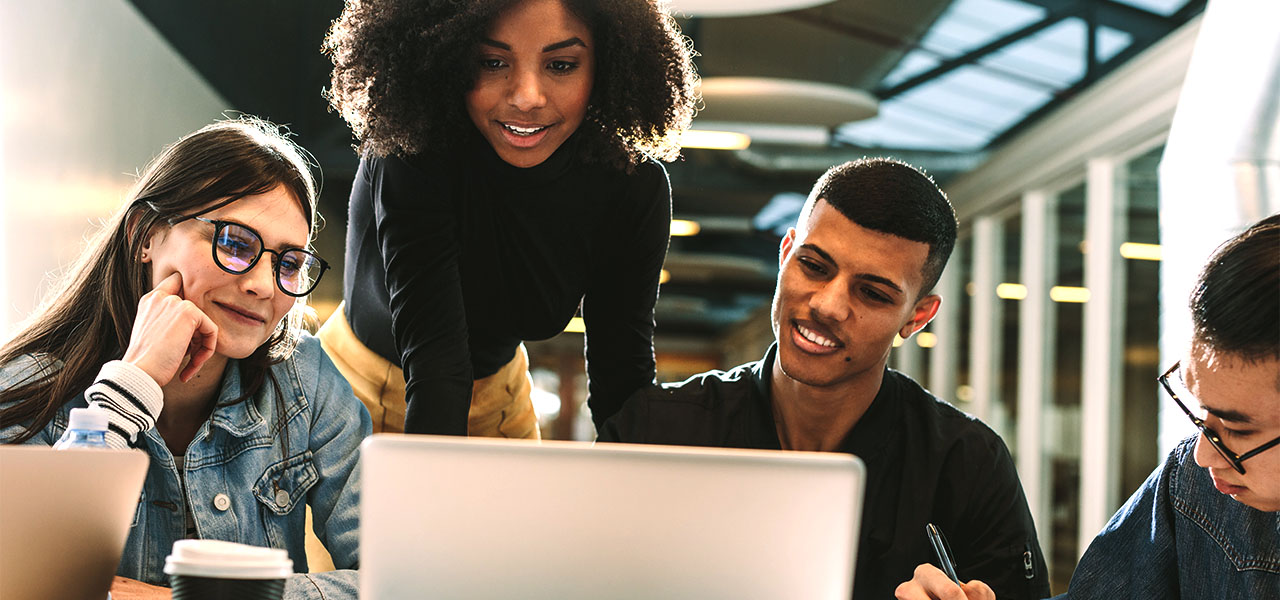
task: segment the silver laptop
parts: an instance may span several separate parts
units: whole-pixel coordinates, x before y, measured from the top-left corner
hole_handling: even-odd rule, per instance
[[[863,463],[851,455],[637,445],[595,444],[379,434],[362,445],[362,479],[360,597],[364,600],[516,598],[545,599],[695,598],[700,599],[846,599],[850,597],[865,478]]]
[[[108,594],[138,504],[148,464],[147,454],[134,450],[54,450],[50,447],[0,445],[0,597],[18,599],[103,600]]]

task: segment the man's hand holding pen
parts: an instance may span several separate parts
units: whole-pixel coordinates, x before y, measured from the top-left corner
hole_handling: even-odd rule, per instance
[[[954,560],[944,537],[939,529],[931,523],[926,526],[926,534],[937,555],[941,569],[929,564],[920,564],[915,570],[912,580],[899,585],[894,594],[898,600],[995,600],[995,594],[985,583],[976,580],[965,583],[960,582],[954,566]]]

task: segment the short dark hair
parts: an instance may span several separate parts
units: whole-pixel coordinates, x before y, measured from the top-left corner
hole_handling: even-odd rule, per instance
[[[524,0],[350,0],[329,31],[323,47],[334,63],[328,95],[331,105],[348,123],[360,143],[360,151],[382,156],[392,154],[407,156],[426,151],[449,151],[464,136],[478,135],[466,111],[464,96],[473,86],[478,72],[477,48],[494,21],[506,10]],[[565,6],[591,29],[595,42],[595,76],[586,117],[579,129],[579,159],[629,170],[649,157],[673,161],[679,154],[679,133],[689,127],[697,100],[697,75],[692,63],[692,45],[660,3],[649,0],[562,0]]]
[[[937,283],[954,247],[957,236],[957,223],[954,211],[945,195],[928,175],[904,162],[889,158],[865,158],[832,167],[817,180],[801,213],[802,221],[808,214],[817,200],[824,200],[846,217],[861,227],[927,244],[930,249],[922,269],[923,283],[920,296],[928,295]]]
[[[1239,356],[1250,361],[1280,358],[1280,212],[1261,220],[1219,247],[1202,270],[1189,300],[1194,330],[1194,338],[1216,350]]]

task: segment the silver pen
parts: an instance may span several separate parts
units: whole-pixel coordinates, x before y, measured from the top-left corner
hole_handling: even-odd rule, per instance
[[[959,584],[960,582],[955,570],[954,561],[948,548],[944,537],[939,529],[934,524],[930,523],[926,527],[926,533],[938,557],[943,572],[954,582]]]

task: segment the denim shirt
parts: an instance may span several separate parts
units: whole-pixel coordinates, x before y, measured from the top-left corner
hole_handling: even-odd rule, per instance
[[[174,542],[185,537],[184,503],[192,512],[199,537],[287,550],[296,574],[287,581],[284,599],[355,598],[357,592],[359,475],[358,446],[371,430],[370,416],[314,337],[306,335],[290,358],[271,368],[283,396],[279,398],[268,379],[254,397],[229,406],[242,392],[237,360],[228,362],[216,408],[186,450],[184,462],[185,498],[172,454],[154,427],[142,434],[137,445],[151,458],[139,504],[116,574],[156,585],[169,585],[163,566]],[[315,532],[331,555],[337,571],[306,575],[305,536],[305,508],[308,503],[312,507]],[[27,443],[53,445],[65,431],[70,409],[87,405],[80,395],[64,404],[50,423]],[[0,386],[16,385],[40,369],[51,370],[34,359],[16,360],[0,368]],[[25,431],[22,424],[0,430],[0,443]],[[288,425],[278,432],[281,405]]]
[[[1073,574],[1068,593],[1057,598],[1095,599],[1130,598],[1241,600],[1280,599],[1280,514],[1255,510],[1217,491],[1207,470],[1194,463],[1195,437],[1183,441],[1122,507],[1090,545]]]

